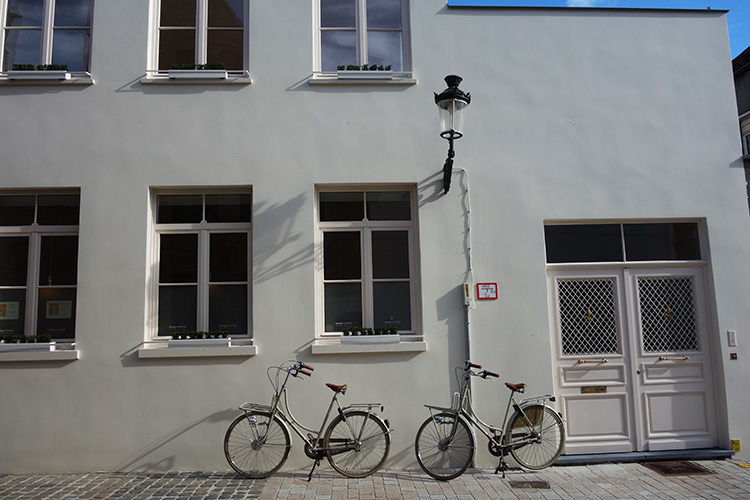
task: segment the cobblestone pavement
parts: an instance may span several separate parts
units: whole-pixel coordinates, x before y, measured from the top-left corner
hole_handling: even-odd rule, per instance
[[[640,464],[634,463],[573,466],[560,466],[537,472],[510,471],[504,480],[491,469],[471,469],[459,478],[449,482],[435,481],[420,470],[396,471],[382,471],[363,479],[349,479],[324,469],[307,482],[307,471],[281,472],[265,480],[247,480],[228,472],[104,473],[50,475],[22,475],[0,474],[0,498],[18,500],[74,499],[169,500],[273,499],[300,500],[336,500],[507,499],[615,499],[619,500],[706,499],[750,499],[750,469],[732,461],[693,461],[711,472],[703,475],[664,476]]]

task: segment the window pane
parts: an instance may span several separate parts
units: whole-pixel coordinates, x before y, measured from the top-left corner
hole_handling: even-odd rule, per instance
[[[208,32],[207,63],[223,63],[228,70],[243,70],[243,65],[244,34],[242,30],[219,30],[213,29]]]
[[[251,222],[251,194],[206,194],[206,222]]]
[[[386,66],[391,65],[393,71],[402,71],[403,67],[402,52],[402,35],[400,31],[368,31],[368,64],[372,65],[374,64]]]
[[[627,261],[662,260],[700,260],[700,249],[697,223],[653,223],[651,224],[625,224],[624,229]]]
[[[39,301],[37,319],[37,334],[50,334],[53,339],[70,339],[75,338],[76,288],[41,288],[39,291]]]
[[[355,28],[355,0],[320,0],[321,27],[342,27]]]
[[[75,285],[77,281],[78,235],[74,236],[43,236],[41,239],[41,246],[39,270],[39,285],[57,286],[60,285]]]
[[[248,334],[247,321],[247,311],[248,305],[247,286],[229,285],[211,285],[209,288],[209,331],[225,331],[231,334]]]
[[[90,34],[89,30],[55,30],[53,38],[52,64],[67,65],[68,71],[88,71],[88,66],[90,46]]]
[[[160,234],[159,283],[196,283],[198,279],[198,234]]]
[[[244,5],[246,0],[208,0],[208,27],[244,27]]]
[[[247,281],[248,254],[247,233],[211,233],[210,238],[210,276],[209,281],[213,283],[220,282]]]
[[[623,261],[623,257],[620,228],[619,224],[608,224],[604,225],[557,225],[545,226],[545,235],[547,263],[578,262],[602,262]]]
[[[26,286],[27,282],[28,248],[29,242],[29,237],[0,237],[0,286]]]
[[[324,222],[329,221],[360,221],[364,219],[363,192],[326,192],[320,194],[320,220]]]
[[[54,26],[75,26],[79,27],[90,26],[91,20],[91,0],[55,0],[54,21]]]
[[[5,195],[0,197],[0,226],[19,226],[30,225],[34,222],[35,198],[33,195]]]
[[[15,1],[9,1],[6,22],[6,26],[42,26],[44,0],[17,0]]]
[[[359,232],[325,232],[324,237],[323,253],[324,259],[324,280],[349,280],[361,278],[361,244]]]
[[[157,223],[199,223],[202,219],[202,195],[159,195],[157,198]]]
[[[196,27],[196,0],[161,0],[161,9],[160,26],[189,27]]]
[[[367,24],[368,28],[388,28],[399,29],[402,27],[401,16],[401,0],[379,0],[375,1],[371,0],[367,2]]]
[[[18,289],[10,290],[0,290],[0,335],[25,335],[25,311],[26,289],[20,290]]]
[[[158,336],[170,336],[175,332],[193,331],[197,330],[197,286],[163,286],[159,288],[159,319]]]
[[[370,220],[411,220],[410,207],[410,193],[407,191],[389,191],[385,192],[367,192],[367,218]]]
[[[335,30],[321,32],[321,71],[336,71],[338,65],[350,65],[357,64],[356,45],[356,33],[353,31],[342,31]]]
[[[159,70],[167,70],[176,64],[195,64],[195,29],[191,30],[164,30],[160,31],[159,53]]]
[[[26,30],[8,29],[6,32],[3,63],[3,71],[11,70],[14,64],[31,64],[35,65],[39,64],[41,56],[41,30]]]
[[[361,285],[358,283],[329,283],[324,285],[325,319],[325,332],[331,332],[340,331],[347,327],[362,326],[362,308]]]
[[[395,327],[401,330],[411,330],[410,285],[408,282],[379,282],[373,284],[374,292],[374,328],[389,327]]]
[[[39,207],[37,221],[40,225],[79,225],[80,195],[40,195],[38,199]]]
[[[409,278],[409,258],[408,235],[408,231],[374,231],[372,234],[372,250],[373,276],[376,279],[389,278]]]

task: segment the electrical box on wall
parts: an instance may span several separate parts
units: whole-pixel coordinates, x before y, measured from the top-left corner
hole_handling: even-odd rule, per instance
[[[470,291],[470,287],[469,283],[464,283],[463,288],[464,301],[464,305],[470,305],[471,301]]]

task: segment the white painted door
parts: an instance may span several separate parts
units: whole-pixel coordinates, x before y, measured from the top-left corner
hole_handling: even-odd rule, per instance
[[[567,426],[566,454],[599,453],[713,447],[717,444],[709,345],[706,326],[703,283],[700,269],[682,269],[634,270],[619,269],[549,271],[550,301],[554,327],[553,338],[557,393]]]

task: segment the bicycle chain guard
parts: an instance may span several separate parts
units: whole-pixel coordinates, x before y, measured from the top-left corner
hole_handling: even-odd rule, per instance
[[[500,442],[501,436],[494,436],[488,443],[488,447],[489,451],[493,456],[498,457],[503,456],[503,447]]]

